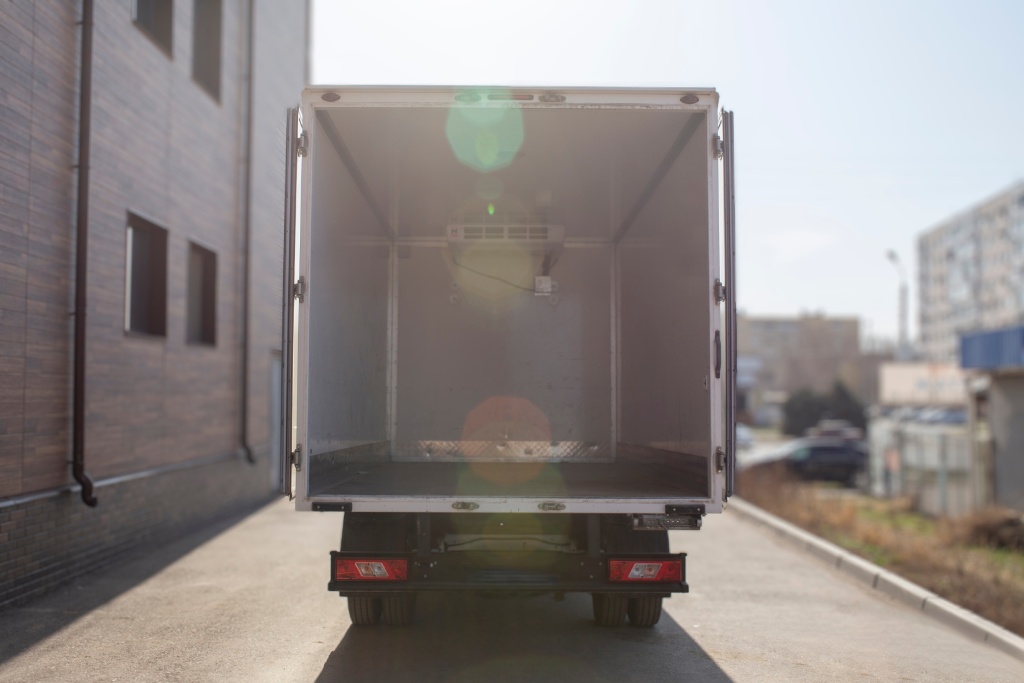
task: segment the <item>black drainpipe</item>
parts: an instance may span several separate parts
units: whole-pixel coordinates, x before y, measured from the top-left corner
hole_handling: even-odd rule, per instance
[[[89,198],[92,63],[93,0],[82,1],[78,164],[75,311],[73,401],[73,452],[72,469],[74,478],[81,486],[81,496],[84,503],[95,508],[99,501],[93,494],[94,482],[85,470],[85,373],[87,250]]]
[[[243,256],[242,261],[241,342],[240,422],[239,426],[241,449],[248,463],[255,464],[256,460],[248,441],[248,382],[250,343],[249,337],[250,297],[250,274],[252,219],[251,201],[252,197],[252,144],[254,120],[253,106],[254,98],[254,54],[255,2],[248,2],[246,60],[246,115],[244,141],[245,154],[243,198]]]

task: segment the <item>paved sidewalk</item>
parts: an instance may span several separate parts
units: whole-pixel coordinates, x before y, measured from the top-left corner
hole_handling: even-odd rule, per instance
[[[0,681],[356,681],[428,683],[446,681],[676,681],[973,681],[1018,683],[1024,679],[1024,664],[845,576],[733,512],[707,517],[704,531],[672,533],[673,550],[688,552],[688,578],[693,592],[670,599],[661,622],[653,629],[603,629],[593,624],[588,595],[571,595],[559,603],[549,597],[514,599],[429,595],[420,600],[416,622],[411,628],[350,628],[344,601],[326,591],[329,550],[338,543],[340,513],[296,513],[280,500],[241,520],[99,573],[86,575],[67,588],[23,608],[0,613]]]

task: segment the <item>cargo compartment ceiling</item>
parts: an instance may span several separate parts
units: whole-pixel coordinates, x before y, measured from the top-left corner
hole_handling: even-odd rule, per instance
[[[523,108],[516,124],[522,130],[510,141],[482,136],[476,144],[495,148],[479,150],[481,157],[497,159],[492,166],[465,163],[459,156],[460,132],[457,109],[408,107],[341,107],[317,112],[325,133],[360,189],[367,205],[356,209],[337,198],[325,213],[342,220],[354,210],[375,218],[358,231],[365,236],[409,238],[443,238],[445,226],[465,216],[485,214],[491,204],[495,213],[529,214],[549,224],[565,225],[567,238],[612,241],[628,225],[630,238],[656,239],[677,228],[680,216],[707,216],[706,153],[703,112],[668,110],[602,109]],[[672,212],[670,219],[646,217],[650,198],[657,193],[659,179],[671,167],[676,180],[670,197],[663,197],[662,208]]]

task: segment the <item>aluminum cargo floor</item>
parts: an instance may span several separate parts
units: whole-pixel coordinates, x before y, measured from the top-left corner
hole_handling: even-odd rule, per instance
[[[607,463],[469,463],[436,462],[430,463],[384,462],[380,463],[352,463],[346,466],[333,482],[321,481],[311,486],[310,495],[336,497],[381,495],[388,496],[419,496],[442,497],[503,496],[553,498],[565,497],[584,498],[651,498],[704,497],[708,495],[705,481],[696,486],[661,479],[651,467],[639,464]]]

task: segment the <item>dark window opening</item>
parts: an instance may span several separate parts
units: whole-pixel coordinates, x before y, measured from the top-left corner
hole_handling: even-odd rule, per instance
[[[189,253],[188,282],[187,341],[192,344],[216,345],[216,253],[195,244],[190,244]]]
[[[169,56],[172,52],[173,0],[135,0],[134,13],[134,22],[147,33]]]
[[[127,228],[125,329],[129,332],[160,336],[166,336],[167,262],[167,231],[160,226],[129,212]]]
[[[212,96],[219,101],[220,95],[221,65],[222,0],[194,0],[193,50],[193,79]]]

